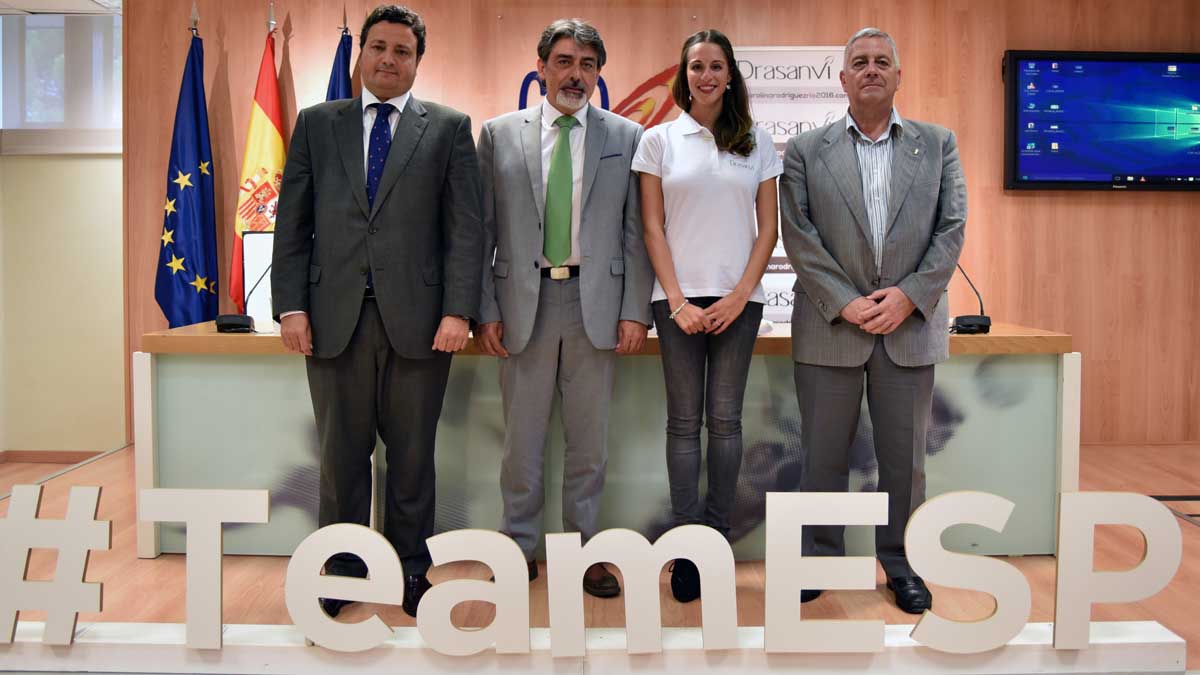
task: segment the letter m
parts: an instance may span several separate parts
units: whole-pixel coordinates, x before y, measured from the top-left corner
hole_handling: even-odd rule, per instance
[[[661,614],[659,582],[663,566],[674,558],[687,558],[699,568],[704,597],[702,612],[703,647],[707,650],[736,648],[737,642],[736,582],[732,551],[723,536],[710,527],[686,524],[668,531],[652,545],[639,533],[626,529],[612,529],[601,532],[582,547],[579,532],[546,535],[551,646],[553,657],[583,657],[585,653],[582,578],[588,567],[595,562],[612,563],[620,569],[624,580],[627,650],[631,653],[656,653],[661,651]]]

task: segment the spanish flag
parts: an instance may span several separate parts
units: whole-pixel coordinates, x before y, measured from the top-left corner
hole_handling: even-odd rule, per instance
[[[246,141],[237,200],[229,288],[230,296],[240,313],[245,313],[243,258],[243,234],[248,231],[274,231],[279,194],[285,157],[280,97],[274,59],[274,41],[272,33],[268,33],[258,75]]]

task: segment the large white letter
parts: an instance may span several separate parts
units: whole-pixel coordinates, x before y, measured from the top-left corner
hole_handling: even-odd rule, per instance
[[[594,562],[611,562],[621,570],[624,581],[627,647],[630,654],[661,652],[661,616],[659,581],[662,566],[674,558],[690,559],[699,569],[704,598],[702,609],[703,646],[707,650],[737,648],[736,584],[732,551],[724,537],[710,527],[685,524],[663,534],[653,546],[639,533],[625,529],[609,529],[598,534],[581,547],[579,533],[546,534],[551,647],[553,657],[585,656],[585,638],[583,617],[582,578],[587,568]]]
[[[882,525],[887,523],[887,493],[768,493],[766,500],[766,562],[765,651],[770,652],[862,652],[881,651],[884,646],[884,622],[880,620],[852,621],[821,620],[801,621],[799,597],[803,588],[828,589],[875,589],[875,559],[870,557],[802,557],[801,528],[806,525]]]
[[[195,649],[220,649],[222,645],[222,618],[221,609],[222,587],[221,567],[222,551],[222,524],[227,523],[267,523],[269,515],[269,499],[267,490],[157,489],[141,490],[138,502],[138,520],[154,522],[184,522],[186,526],[186,624],[187,647]]]
[[[422,598],[417,617],[417,626],[426,644],[438,652],[453,656],[464,656],[479,653],[495,645],[497,653],[528,653],[530,649],[529,620],[529,586],[525,559],[520,549],[512,539],[498,532],[477,530],[457,530],[432,537],[427,540],[433,566],[459,561],[480,561],[492,568],[496,582],[465,579],[444,581],[431,588]],[[476,630],[460,630],[451,623],[451,611],[458,603],[477,600],[493,603],[496,608],[495,618],[488,627]]]
[[[342,523],[327,526],[315,532],[302,541],[293,554],[288,566],[285,585],[285,602],[290,615],[296,626],[315,644],[338,651],[363,651],[379,645],[392,636],[392,630],[376,615],[356,624],[344,624],[329,618],[319,605],[318,598],[334,598],[352,601],[400,605],[403,601],[404,578],[400,562],[394,548],[380,533],[357,524]],[[352,553],[362,559],[368,569],[368,578],[364,579],[331,575],[321,576],[321,569],[329,558],[340,552]]]
[[[929,582],[988,593],[995,598],[996,608],[990,616],[974,621],[954,621],[939,616],[931,610],[926,610],[910,636],[925,645],[943,652],[966,654],[983,652],[1005,645],[1025,627],[1031,607],[1031,592],[1024,575],[1015,567],[999,559],[946,551],[940,543],[943,530],[958,524],[976,524],[998,532],[1003,530],[1014,507],[1013,502],[998,496],[982,492],[952,492],[929,499],[912,514],[905,532],[905,546],[909,563],[915,572]]]
[[[1077,492],[1061,494],[1057,566],[1056,612],[1054,631],[1054,648],[1059,649],[1084,649],[1089,645],[1090,605],[1095,602],[1114,603],[1138,601],[1156,594],[1168,584],[1176,573],[1182,558],[1182,535],[1175,516],[1158,501],[1140,494],[1107,492]],[[1093,564],[1095,525],[1129,525],[1140,530],[1145,542],[1145,553],[1141,562],[1132,569],[1118,572],[1095,572]]]

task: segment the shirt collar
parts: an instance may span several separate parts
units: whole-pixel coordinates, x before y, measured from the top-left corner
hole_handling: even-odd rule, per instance
[[[545,130],[551,130],[554,126],[554,122],[563,114],[546,100],[543,99],[541,113],[542,125]],[[587,115],[590,104],[586,104],[572,115],[577,119],[579,128],[586,129],[587,123]]]
[[[874,139],[869,139],[858,126],[848,110],[845,118],[847,132],[853,131],[859,137],[874,143],[880,142],[886,137],[897,135],[903,131],[903,122],[897,110],[894,106],[891,112],[889,123],[887,130],[880,138]]]
[[[399,113],[403,113],[407,103],[411,96],[411,90],[397,97],[392,98],[386,101],[382,101],[367,89],[364,87],[362,91],[362,102],[364,115],[369,105],[380,103],[387,103],[393,105]]]
[[[708,131],[701,124],[691,117],[689,113],[682,110],[676,121],[681,127],[681,134],[688,135],[700,133]]]

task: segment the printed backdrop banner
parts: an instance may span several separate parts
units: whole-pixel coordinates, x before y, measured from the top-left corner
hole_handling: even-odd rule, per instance
[[[774,140],[776,151],[782,155],[789,139],[806,131],[819,128],[841,118],[847,111],[847,98],[841,87],[839,76],[843,60],[844,46],[812,46],[808,47],[739,47],[735,50],[739,68],[748,86],[753,117],[757,125],[769,132]],[[762,283],[768,300],[763,317],[775,322],[790,322],[795,275],[786,257],[781,237],[770,262]]]

